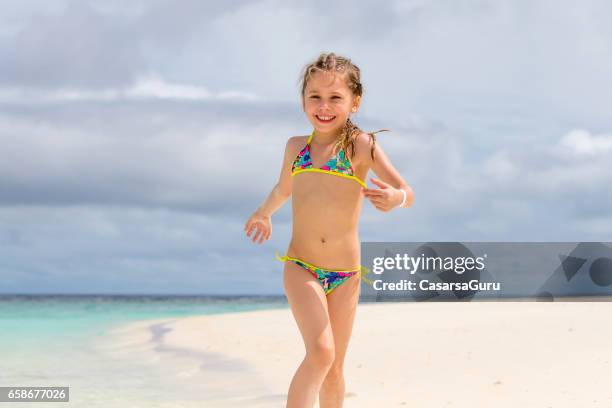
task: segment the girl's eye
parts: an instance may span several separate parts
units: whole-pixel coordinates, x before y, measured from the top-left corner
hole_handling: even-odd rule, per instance
[[[312,99],[320,99],[320,97],[316,95],[313,95],[308,98]],[[331,99],[333,100],[335,99],[338,100],[343,98],[339,96],[332,96]]]

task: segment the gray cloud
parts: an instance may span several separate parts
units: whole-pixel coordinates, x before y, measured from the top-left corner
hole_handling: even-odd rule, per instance
[[[193,1],[177,3],[169,1],[157,1],[131,5],[133,9],[128,12],[117,2],[100,5],[96,2],[68,1],[61,12],[32,14],[11,34],[5,36],[1,44],[0,55],[4,61],[0,83],[28,87],[47,87],[70,86],[95,88],[116,85],[128,85],[140,75],[154,69],[159,62],[166,58],[170,59],[182,50],[182,45],[198,26],[205,28],[216,18],[239,7],[244,2],[233,2],[230,7],[225,3]]]
[[[5,84],[28,86],[59,86],[63,85],[94,86],[129,83],[145,64],[145,59],[137,37],[133,35],[129,22],[99,14],[85,2],[73,2],[68,4],[64,13],[58,16],[37,15],[28,20],[7,46],[2,47],[3,60],[10,62],[4,66],[0,80]]]
[[[244,196],[259,197],[264,183],[269,184],[278,176],[285,142],[293,127],[288,121],[300,121],[299,111],[277,104],[202,102],[143,101],[119,103],[67,103],[36,108],[14,108],[12,115],[4,117],[0,128],[0,140],[7,158],[0,165],[0,201],[9,205],[38,203],[46,205],[109,204],[171,207],[178,210],[209,213],[222,212],[229,215],[238,210],[244,211],[249,205]],[[37,163],[29,168],[22,168],[24,162]],[[251,165],[261,172],[248,172]],[[274,117],[285,117],[284,121],[270,119]],[[33,116],[38,118],[34,124],[31,120]]]

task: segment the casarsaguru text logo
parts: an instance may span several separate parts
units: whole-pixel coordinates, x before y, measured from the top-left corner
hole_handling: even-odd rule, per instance
[[[454,291],[461,290],[484,291],[493,290],[497,291],[501,290],[501,283],[497,282],[479,282],[478,280],[474,279],[467,282],[431,282],[427,280],[421,280],[418,283],[404,279],[396,282],[385,282],[381,280],[373,280],[373,288],[378,291],[382,290],[403,291],[412,291],[416,290],[429,291]]]

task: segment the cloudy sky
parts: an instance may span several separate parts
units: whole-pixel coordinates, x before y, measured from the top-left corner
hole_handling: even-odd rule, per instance
[[[256,246],[243,236],[243,223],[276,183],[286,138],[312,131],[300,110],[298,83],[301,67],[326,50],[349,56],[362,69],[365,92],[361,110],[354,120],[365,130],[392,129],[377,139],[416,194],[413,208],[382,213],[366,202],[360,226],[361,241],[612,241],[612,117],[609,106],[612,99],[612,3],[605,1],[466,1],[330,2],[158,0],[142,1],[18,1],[3,1],[0,26],[0,293],[161,293],[194,294],[282,293],[282,264],[274,259],[274,251],[285,252],[291,234],[290,202],[275,215],[272,240]]]

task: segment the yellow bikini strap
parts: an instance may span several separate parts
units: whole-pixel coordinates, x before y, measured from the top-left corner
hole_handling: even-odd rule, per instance
[[[315,132],[314,129],[313,131],[309,137],[307,141],[307,144],[310,144],[311,141]]]
[[[280,261],[284,262],[288,260],[293,260],[298,261],[306,265],[314,270],[315,269],[321,269],[307,262],[303,261],[299,259],[290,257],[286,254],[282,257],[278,256],[278,252],[275,252],[275,257]],[[347,272],[360,271],[362,274],[363,272],[364,267],[360,265],[359,267],[353,268],[349,270],[330,270],[328,271],[335,272]]]

